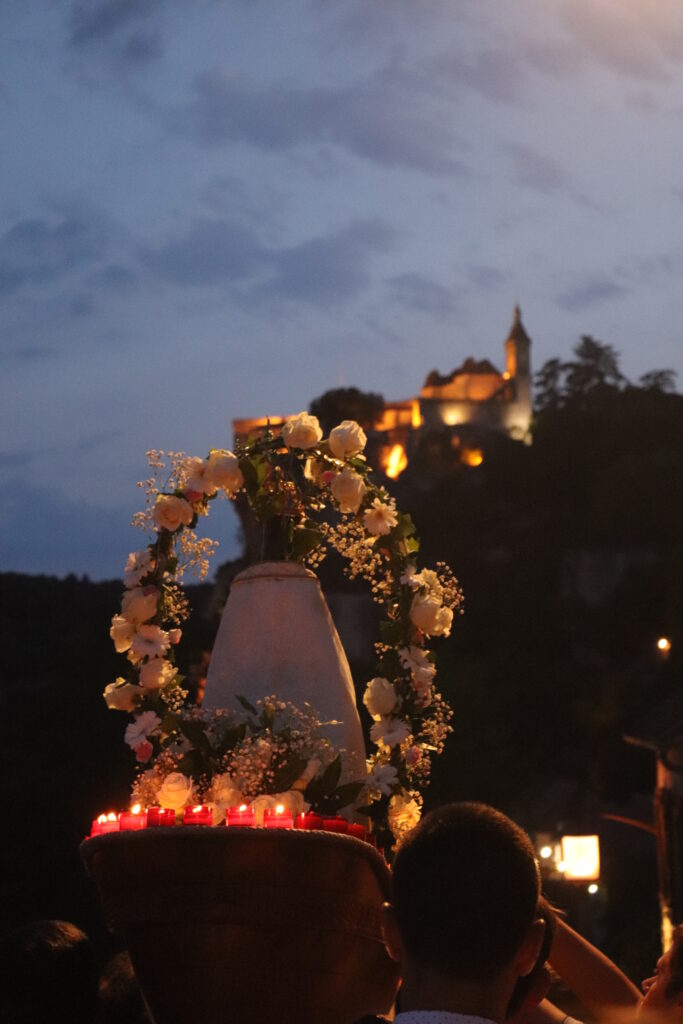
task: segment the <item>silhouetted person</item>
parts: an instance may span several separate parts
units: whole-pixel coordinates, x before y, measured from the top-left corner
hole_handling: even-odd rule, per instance
[[[136,978],[129,954],[122,952],[113,957],[105,967],[100,978],[99,989],[100,1010],[98,1020],[100,1024],[152,1024],[152,1020]]]
[[[89,938],[73,924],[55,920],[45,920],[33,923],[5,935],[0,941],[0,1021],[4,1024],[55,1024],[62,1021],[66,1024],[92,1024],[96,1016],[98,971]]]

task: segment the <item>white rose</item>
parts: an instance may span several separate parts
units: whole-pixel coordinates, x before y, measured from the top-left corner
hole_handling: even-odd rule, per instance
[[[370,508],[366,509],[363,519],[365,529],[372,535],[386,535],[390,533],[391,529],[397,525],[398,520],[393,503],[389,504],[382,502],[379,498],[375,498]]]
[[[251,804],[254,809],[256,826],[263,826],[264,815],[265,809],[273,809],[280,805],[291,811],[293,817],[303,813],[306,806],[303,795],[300,791],[290,790],[284,793],[258,796]]]
[[[404,791],[391,797],[388,808],[388,819],[391,830],[397,839],[413,828],[419,823],[421,815],[421,809],[416,800]]]
[[[168,651],[170,644],[169,635],[158,626],[149,624],[144,624],[139,626],[132,639],[130,647],[129,659],[134,663],[146,657],[151,658],[160,658]]]
[[[127,588],[135,587],[140,581],[152,568],[153,563],[152,558],[148,549],[130,553],[127,560],[124,572],[124,583]]]
[[[366,433],[355,420],[344,420],[330,432],[328,440],[330,449],[337,458],[342,459],[358,454],[365,448],[367,441]]]
[[[343,471],[335,476],[330,485],[330,489],[333,496],[338,503],[341,511],[349,513],[356,513],[360,507],[361,503],[366,492],[366,487],[361,476],[347,466]]]
[[[302,412],[287,421],[282,430],[282,434],[285,445],[289,448],[308,449],[318,444],[322,438],[322,432],[318,419],[304,412]]]
[[[237,457],[231,452],[227,450],[212,450],[207,460],[209,475],[216,487],[222,489],[228,494],[234,494],[243,486],[244,480]]]
[[[420,573],[416,574],[413,578],[412,588],[415,589],[415,584],[426,591],[425,596],[437,598],[442,601],[443,595],[443,589],[437,573],[433,570],[427,569],[423,569]]]
[[[116,681],[107,685],[103,693],[104,698],[108,708],[125,711],[132,711],[136,706],[143,694],[140,688],[128,683],[122,678],[119,677]]]
[[[453,617],[452,610],[442,605],[438,598],[427,596],[417,593],[413,600],[410,612],[410,616],[414,625],[425,634],[431,636],[449,636]]]
[[[145,690],[154,690],[161,689],[168,685],[173,680],[177,673],[178,669],[168,661],[161,658],[155,657],[142,665],[140,669],[140,686]]]
[[[436,672],[436,667],[429,659],[426,651],[418,646],[411,645],[409,648],[401,648],[398,653],[403,666],[410,671],[416,684],[421,685],[429,685],[434,679]]]
[[[367,783],[371,791],[379,792],[382,795],[389,795],[398,781],[398,771],[393,765],[377,762],[371,770],[368,776]]]
[[[159,591],[155,588],[137,588],[125,591],[122,600],[122,615],[128,621],[137,625],[147,621],[156,616],[159,596]]]
[[[118,653],[123,653],[130,649],[133,637],[136,631],[136,626],[120,615],[115,615],[112,619],[112,624],[110,630],[110,636],[114,643],[115,649]]]
[[[173,495],[159,494],[156,500],[153,511],[153,519],[158,526],[174,533],[181,525],[188,526],[192,521],[194,514],[192,507],[185,499]]]
[[[317,758],[311,758],[308,762],[302,774],[292,785],[292,789],[303,792],[311,781],[320,771],[322,767],[322,761]]]
[[[190,491],[211,496],[216,493],[217,488],[210,472],[208,462],[205,462],[201,457],[195,456],[187,460],[184,467],[186,476],[183,486],[184,491]]]
[[[380,746],[388,747],[390,748],[400,744],[410,735],[410,727],[404,720],[391,717],[384,717],[372,725],[370,732],[370,736],[373,742]]]
[[[243,801],[243,796],[240,790],[236,787],[232,776],[227,772],[214,777],[210,788],[207,794],[207,801],[213,805],[213,822],[215,826],[225,820],[225,813],[228,808],[241,805]]]
[[[158,730],[162,720],[152,711],[146,711],[140,715],[131,723],[127,726],[124,736],[125,741],[132,749],[136,749],[139,745],[151,735],[155,734]]]
[[[363,698],[363,702],[371,716],[376,719],[389,714],[397,707],[398,697],[392,683],[384,677],[375,677],[368,682]]]
[[[171,808],[177,811],[194,802],[194,789],[193,780],[178,772],[173,772],[166,776],[158,792],[159,806],[166,808]]]

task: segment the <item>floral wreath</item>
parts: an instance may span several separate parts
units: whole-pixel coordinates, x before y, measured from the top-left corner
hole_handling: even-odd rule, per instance
[[[213,804],[216,823],[224,818],[225,808],[244,801],[252,804],[260,821],[265,807],[281,802],[297,814],[309,808],[320,813],[354,810],[370,816],[381,843],[398,837],[418,822],[422,803],[420,788],[428,782],[431,756],[441,752],[450,729],[451,708],[435,688],[435,656],[425,647],[428,638],[449,636],[454,612],[462,612],[462,595],[452,571],[444,564],[417,572],[419,542],[410,516],[400,512],[384,486],[374,483],[364,454],[367,437],[356,421],[342,421],[325,440],[317,418],[303,412],[287,421],[280,432],[236,442],[235,452],[213,448],[206,459],[168,451],[169,470],[160,451],[147,452],[153,475],[138,485],[147,491],[146,510],[135,515],[133,523],[155,533],[154,541],[128,556],[121,611],[113,617],[110,633],[118,652],[127,654],[127,673],[105,688],[107,706],[134,714],[124,736],[141,767],[133,789],[136,799],[177,809],[202,801]],[[321,722],[312,707],[297,708],[268,694],[255,706],[242,699],[244,716],[224,709],[208,710],[187,704],[188,693],[175,663],[175,648],[181,637],[180,623],[188,617],[188,603],[180,581],[188,569],[204,577],[217,543],[195,534],[198,517],[208,515],[211,502],[220,494],[232,499],[244,494],[262,530],[262,559],[292,559],[315,569],[331,547],[343,557],[348,578],[365,577],[384,612],[377,649],[377,675],[369,681],[362,700],[373,721],[369,736],[376,749],[367,760],[367,778],[340,785],[341,752],[317,732]]]

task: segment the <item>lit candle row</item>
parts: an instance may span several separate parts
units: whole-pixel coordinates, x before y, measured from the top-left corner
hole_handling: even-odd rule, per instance
[[[341,817],[327,817],[311,812],[293,817],[291,810],[280,804],[264,810],[263,826],[267,829],[284,829],[317,830],[350,835],[376,846],[375,836],[359,824],[349,822]],[[92,824],[90,837],[116,831],[132,831],[153,827],[174,826],[176,822],[176,811],[156,806],[144,811],[136,804],[131,810],[117,815],[113,812],[100,815]],[[245,804],[226,809],[225,823],[230,827],[254,827],[256,823],[254,807]],[[211,806],[199,805],[183,809],[183,825],[213,826],[213,812]]]

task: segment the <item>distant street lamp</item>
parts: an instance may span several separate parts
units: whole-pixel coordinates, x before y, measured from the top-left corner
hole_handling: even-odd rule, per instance
[[[658,652],[663,658],[667,658],[670,653],[672,645],[670,639],[663,636],[657,639],[656,645]]]

